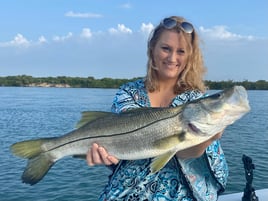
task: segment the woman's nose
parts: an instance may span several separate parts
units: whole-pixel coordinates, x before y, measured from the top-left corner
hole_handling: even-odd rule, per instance
[[[177,57],[176,53],[172,52],[170,52],[168,56],[168,61],[172,63],[176,62],[177,58]]]

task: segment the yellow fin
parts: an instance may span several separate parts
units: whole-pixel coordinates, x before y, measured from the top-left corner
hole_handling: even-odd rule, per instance
[[[93,111],[84,111],[83,113],[82,111],[82,116],[79,122],[76,124],[76,128],[79,128],[92,121],[105,116],[112,114],[111,112]]]
[[[179,143],[184,141],[185,139],[186,132],[182,131],[180,133],[170,136],[163,138],[154,142],[154,146],[159,149],[164,150],[162,149],[166,150],[169,150],[174,147],[178,145]]]
[[[28,184],[33,185],[39,182],[46,174],[53,165],[54,163],[51,157],[46,153],[41,153],[41,154],[33,158],[29,159],[26,167],[21,178],[23,182]]]
[[[151,164],[150,165],[150,169],[152,173],[156,173],[157,172],[165,166],[168,162],[175,154],[177,152],[171,151],[169,152],[168,152],[153,159]]]
[[[54,138],[46,138],[42,139],[30,140],[18,142],[12,145],[10,148],[13,154],[20,157],[25,158],[32,158],[42,153],[43,152],[42,147],[41,147],[44,142],[48,140],[52,139]]]
[[[42,144],[47,141],[55,138],[44,138],[46,139],[41,139],[24,141],[13,144],[10,148],[14,155],[24,158],[28,158],[29,159],[26,167],[22,176],[22,180],[23,182],[28,184],[33,185],[39,182],[46,174],[54,163],[53,158],[44,150],[42,150]]]

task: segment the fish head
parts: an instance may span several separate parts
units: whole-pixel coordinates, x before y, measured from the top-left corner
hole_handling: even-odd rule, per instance
[[[248,99],[247,92],[244,87],[240,86],[235,86],[233,87],[208,96],[202,98],[186,104],[183,110],[182,115],[185,122],[184,123],[188,126],[188,130],[194,134],[201,135],[212,136],[222,131],[229,125],[233,123],[244,115],[251,110],[250,109]]]

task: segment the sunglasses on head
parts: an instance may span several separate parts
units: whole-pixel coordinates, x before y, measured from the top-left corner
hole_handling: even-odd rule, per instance
[[[161,24],[164,28],[168,29],[172,29],[176,27],[176,26],[180,28],[180,29],[186,33],[190,34],[192,33],[194,29],[192,24],[188,22],[184,22],[180,23],[176,21],[178,20],[171,18],[166,18],[162,20]]]

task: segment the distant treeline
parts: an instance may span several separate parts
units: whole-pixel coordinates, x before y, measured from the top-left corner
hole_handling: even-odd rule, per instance
[[[84,88],[117,88],[123,84],[130,81],[137,79],[138,78],[128,79],[120,79],[108,78],[96,79],[93,77],[69,77],[65,76],[51,77],[34,77],[26,75],[19,75],[17,76],[10,76],[0,77],[0,86],[5,86],[28,87],[61,87]],[[268,81],[263,80],[259,80],[255,82],[252,82],[247,80],[239,82],[231,80],[225,81],[211,81],[207,80],[206,83],[209,89],[222,89],[231,87],[235,85],[240,85],[244,86],[247,90],[268,90]]]

